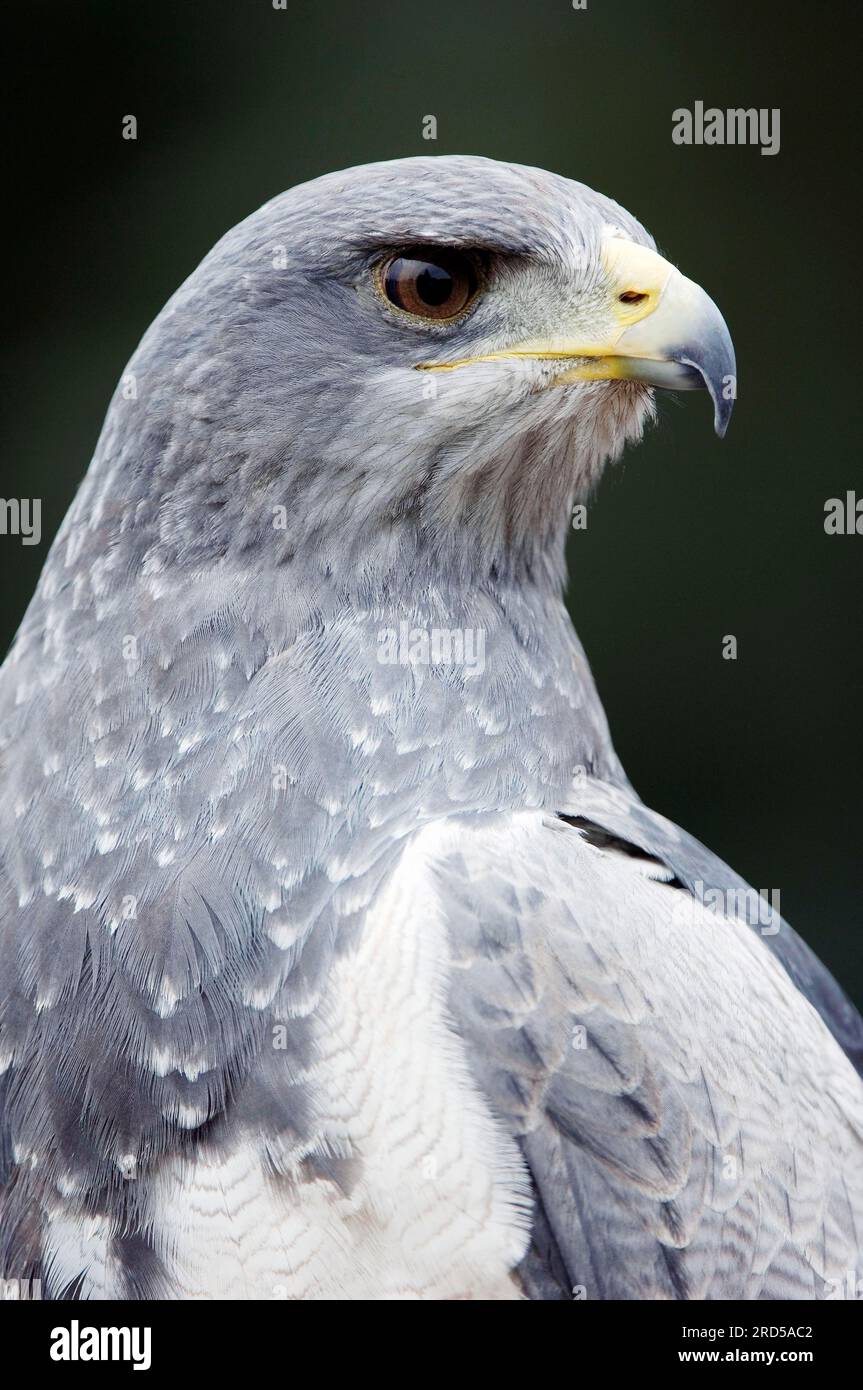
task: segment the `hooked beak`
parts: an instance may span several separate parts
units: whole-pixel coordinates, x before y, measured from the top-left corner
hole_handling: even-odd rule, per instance
[[[730,335],[718,308],[704,291],[653,250],[614,236],[603,245],[602,261],[608,282],[609,295],[594,331],[581,335],[562,334],[517,344],[513,348],[455,362],[419,364],[423,370],[447,370],[478,361],[519,358],[560,359],[563,369],[552,378],[551,385],[564,385],[575,381],[632,380],[663,388],[681,390],[707,388],[713,401],[715,431],[720,438],[725,434],[736,397],[736,361]]]

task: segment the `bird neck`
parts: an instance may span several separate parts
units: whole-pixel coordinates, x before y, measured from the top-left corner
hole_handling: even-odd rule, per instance
[[[455,804],[466,810],[560,803],[575,774],[586,771],[616,781],[622,777],[588,665],[561,598],[543,583],[377,587],[299,573],[290,564],[262,575],[227,562],[193,573],[128,574],[108,591],[80,571],[71,587],[46,582],[25,621],[1,692],[5,714],[16,685],[32,688],[32,699],[19,704],[14,719],[45,728],[48,743],[61,737],[70,767],[82,756],[122,777],[129,751],[152,773],[152,785],[181,779],[186,797],[206,805],[226,771],[212,753],[219,741],[244,763],[239,779],[257,779],[259,794],[279,771],[316,800],[331,783],[340,802],[405,779],[413,797],[438,814]],[[44,678],[46,650],[51,659],[49,687]],[[134,797],[123,805],[134,816]]]

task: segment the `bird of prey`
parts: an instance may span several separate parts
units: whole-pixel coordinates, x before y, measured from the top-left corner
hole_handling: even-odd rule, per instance
[[[582,648],[563,604],[565,543],[574,505],[653,417],[655,388],[706,386],[722,434],[736,393],[728,329],[709,296],[658,254],[643,226],[613,201],[561,176],[477,157],[389,161],[328,175],[276,197],[219,241],[146,332],[115,393],[87,477],[59,533],[0,682],[0,1276],[39,1279],[50,1298],[457,1299],[812,1299],[842,1296],[863,1223],[863,1024],[838,985],[789,927],[750,911],[746,885],[709,851],[639,801],[616,756]]]

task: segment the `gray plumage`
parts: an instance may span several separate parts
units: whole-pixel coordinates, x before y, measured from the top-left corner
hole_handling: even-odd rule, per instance
[[[446,1006],[453,1036],[516,1176],[524,1234],[511,1285],[531,1297],[729,1297],[823,1297],[854,1260],[863,1205],[860,1170],[863,1088],[843,1053],[863,1058],[863,1023],[829,974],[787,925],[771,936],[733,920],[695,928],[675,914],[696,884],[733,890],[746,886],[709,852],[641,804],[617,760],[585,657],[563,605],[564,548],[572,506],[652,416],[652,389],[641,380],[587,381],[551,389],[560,364],[545,358],[489,360],[441,374],[432,396],[417,365],[487,356],[585,318],[605,293],[599,247],[609,234],[652,248],[640,224],[610,200],[554,175],[477,158],[413,159],[336,173],[277,197],[218,243],[146,333],[111,404],[90,470],[55,543],[0,682],[0,1275],[40,1275],[52,1296],[174,1296],[180,1287],[172,1258],[184,1225],[165,1235],[163,1194],[170,1165],[252,1151],[279,1204],[361,1190],[370,1157],[348,1121],[333,1126],[323,1057],[333,972],[349,966],[408,847],[442,827],[464,841],[430,850],[435,897],[451,943]],[[451,323],[413,322],[380,302],[371,269],[390,250],[428,242],[482,251],[489,277],[470,314]],[[484,632],[485,666],[380,662],[380,633],[407,627]],[[655,954],[669,939],[681,942],[673,965]],[[387,999],[364,999],[360,1013],[386,1012]]]

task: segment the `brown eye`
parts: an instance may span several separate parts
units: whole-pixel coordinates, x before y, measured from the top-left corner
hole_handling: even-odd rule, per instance
[[[441,320],[456,317],[467,305],[477,291],[477,275],[471,259],[463,253],[435,247],[415,247],[385,263],[380,273],[381,287],[388,300],[405,312],[427,319]]]

